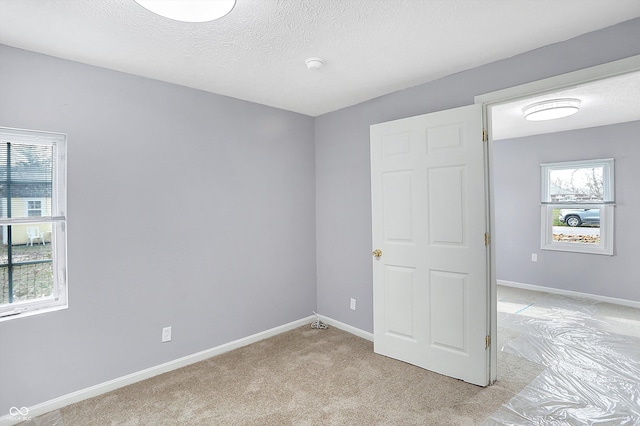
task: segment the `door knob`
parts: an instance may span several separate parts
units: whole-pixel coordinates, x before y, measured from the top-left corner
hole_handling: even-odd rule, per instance
[[[373,251],[372,254],[375,258],[380,258],[382,255],[382,251],[379,249],[377,249]]]

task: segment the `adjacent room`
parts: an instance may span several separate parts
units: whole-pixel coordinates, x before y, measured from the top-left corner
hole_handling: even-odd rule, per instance
[[[605,422],[640,425],[640,405],[633,390],[640,372],[639,339],[640,286],[634,270],[638,232],[632,225],[640,205],[637,133],[640,129],[640,3],[634,0],[445,1],[441,0],[313,0],[293,3],[273,0],[164,1],[141,0],[75,1],[0,0],[0,425],[187,424],[501,424]],[[550,98],[563,100],[549,109],[575,109],[570,117],[536,123],[523,116],[547,109]]]
[[[639,127],[640,108],[637,104],[640,73],[635,72],[572,86],[562,90],[498,105],[492,109],[494,199],[495,203],[496,273],[498,288],[498,337],[502,351],[527,359],[544,369],[537,378],[524,388],[519,399],[497,414],[503,424],[519,419],[564,418],[577,423],[589,423],[595,419],[616,424],[632,423],[640,414],[632,389],[637,386],[637,376],[640,319],[638,315],[636,278],[630,273],[634,260],[634,234],[628,231],[635,219],[633,213],[640,206],[636,191],[630,190],[640,177],[634,165],[640,158],[636,137]],[[551,113],[549,98],[564,108],[564,118],[545,121],[525,121],[521,119],[531,104],[538,113]],[[581,408],[576,399],[590,402]],[[595,377],[607,377],[609,381],[595,381]],[[544,402],[555,401],[552,410]]]

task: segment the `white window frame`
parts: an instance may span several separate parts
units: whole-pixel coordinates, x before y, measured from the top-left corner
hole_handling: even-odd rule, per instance
[[[43,216],[43,211],[45,211],[46,201],[45,199],[41,198],[30,198],[25,200],[25,211],[27,212],[27,216],[32,217],[39,217]],[[39,202],[41,207],[37,208],[29,208],[29,203],[32,202]],[[38,211],[39,215],[35,216],[31,216],[29,213],[32,211]]]
[[[614,229],[615,186],[614,158],[602,159],[549,163],[541,164],[541,249],[548,250],[606,255],[613,256]],[[589,168],[591,167],[603,167],[603,201],[575,202],[552,202],[550,192],[550,171],[575,168]],[[572,242],[561,242],[553,240],[553,209],[600,209],[600,244],[595,244]]]
[[[66,175],[66,148],[67,136],[64,134],[0,127],[0,143],[6,143],[28,145],[43,145],[53,147],[53,158],[52,195],[50,211],[45,211],[45,202],[41,203],[43,216],[8,218],[0,217],[0,226],[46,223],[51,223],[51,238],[53,285],[53,291],[50,297],[21,301],[0,305],[0,322],[68,308],[68,295],[66,241],[66,194],[67,190]]]

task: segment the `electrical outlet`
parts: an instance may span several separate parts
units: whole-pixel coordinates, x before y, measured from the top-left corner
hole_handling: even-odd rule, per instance
[[[537,262],[538,258],[537,260],[537,253],[536,255],[535,253],[531,255],[531,261],[533,262]]]
[[[171,326],[167,327],[164,327],[162,330],[162,343],[171,341],[171,336],[172,330]]]
[[[355,298],[351,298],[350,301],[350,309],[355,311],[356,309],[356,300]]]

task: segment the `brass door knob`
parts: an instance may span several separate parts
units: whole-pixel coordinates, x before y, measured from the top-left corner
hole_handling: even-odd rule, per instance
[[[380,258],[382,255],[382,251],[379,249],[377,249],[373,251],[372,254],[375,258]]]

